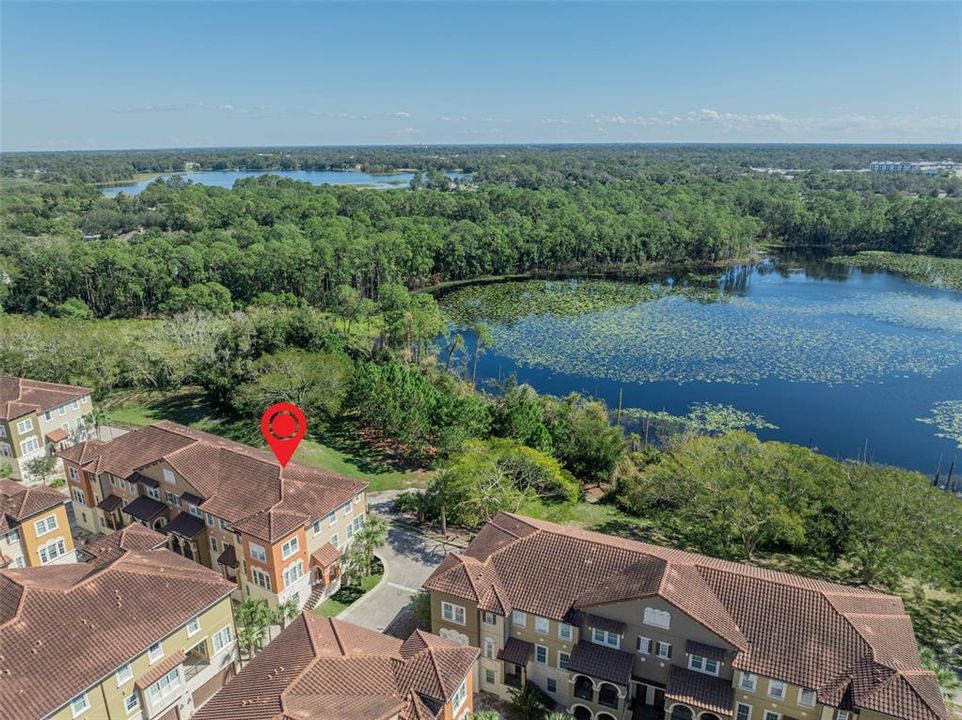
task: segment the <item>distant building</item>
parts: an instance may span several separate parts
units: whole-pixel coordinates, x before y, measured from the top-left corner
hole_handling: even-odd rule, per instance
[[[76,562],[76,555],[65,506],[67,499],[62,493],[52,488],[40,486],[26,486],[22,483],[9,479],[0,479],[0,567],[17,568]]]
[[[869,168],[870,172],[887,173],[918,173],[932,176],[941,175],[956,175],[962,172],[962,163],[945,160],[941,161],[918,161],[914,162],[898,161],[871,161]]]
[[[195,720],[278,720],[284,718],[312,720],[459,720],[470,717],[473,709],[473,678],[479,652],[476,648],[460,645],[417,629],[405,642],[350,623],[305,613],[293,622],[204,707]]]
[[[84,418],[93,408],[89,388],[39,381],[9,376],[0,376],[0,467],[6,462],[11,466],[10,477],[28,482],[39,482],[27,469],[28,463],[36,458],[49,455],[93,436],[95,428],[88,426]]]
[[[265,599],[272,608],[292,598],[299,608],[314,605],[339,587],[342,555],[366,520],[366,483],[292,462],[282,469],[272,454],[165,420],[120,436],[108,442],[89,440],[62,451],[77,526],[91,532],[109,533],[137,523],[166,534],[169,549],[218,572],[235,584],[235,600],[251,595]]]
[[[5,720],[187,720],[233,676],[236,656],[235,631],[230,598],[233,585],[218,574],[163,549],[164,537],[143,527],[133,527],[95,546],[89,562],[45,567],[0,570],[0,713]]]

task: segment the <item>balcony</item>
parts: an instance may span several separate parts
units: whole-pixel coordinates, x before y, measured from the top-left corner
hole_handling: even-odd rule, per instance
[[[183,664],[182,672],[185,683],[211,665],[210,664],[209,660],[194,659],[189,656],[188,657]]]

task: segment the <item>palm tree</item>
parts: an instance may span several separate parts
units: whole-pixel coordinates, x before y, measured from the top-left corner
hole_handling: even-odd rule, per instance
[[[287,623],[297,618],[299,611],[295,598],[289,598],[288,600],[280,604],[272,611],[271,618],[271,623],[280,625],[282,629],[286,628]]]
[[[101,408],[93,407],[90,412],[83,416],[83,420],[85,427],[89,427],[92,425],[94,427],[97,439],[100,439],[100,428],[109,421],[109,415],[107,411]]]
[[[493,710],[483,710],[471,713],[471,720],[501,720],[502,716],[497,712]]]
[[[235,619],[238,630],[238,647],[247,649],[248,658],[252,658],[255,651],[262,647],[270,625],[272,621],[272,612],[264,599],[248,596],[235,610]]]
[[[384,519],[377,515],[371,514],[367,519],[362,529],[355,534],[354,546],[358,549],[365,578],[372,574],[372,568],[375,551],[387,541],[388,525]]]

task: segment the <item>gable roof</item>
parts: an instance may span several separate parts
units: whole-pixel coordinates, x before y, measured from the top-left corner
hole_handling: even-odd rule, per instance
[[[95,441],[80,443],[59,453],[60,457],[95,473],[107,472],[123,479],[131,479],[135,474],[163,462],[177,472],[203,499],[202,506],[205,511],[233,523],[237,530],[273,543],[308,522],[321,518],[365,489],[367,483],[296,463],[290,463],[283,470],[271,453],[171,422],[162,421],[123,435],[106,443]]]
[[[3,477],[0,481],[0,533],[5,533],[32,516],[63,504],[66,500],[65,496],[55,489],[44,486],[26,486],[19,482]]]
[[[166,537],[162,534],[144,526],[139,523],[132,523],[120,529],[99,539],[83,548],[81,553],[89,557],[94,558],[101,562],[108,562],[128,550],[141,551],[148,551],[166,547]]]
[[[115,550],[100,554],[94,562],[0,571],[0,707],[6,708],[8,720],[30,720],[50,714],[183,625],[200,612],[230,595],[235,586],[217,573],[164,549],[146,550]]]
[[[604,605],[658,597],[694,619],[738,651],[732,666],[816,690],[820,702],[838,707],[847,696],[858,706],[908,720],[944,720],[947,716],[934,676],[922,669],[911,625],[900,598],[870,590],[745,565],[501,512],[484,526],[461,555],[448,555],[424,584],[425,588],[477,602],[497,595],[508,611],[516,609],[563,621],[584,617],[583,608],[602,614]]]
[[[405,642],[347,622],[304,613],[290,625],[195,715],[195,720],[234,720],[240,716],[248,720],[350,720],[361,717],[378,720],[399,714],[407,720],[435,719],[443,705],[449,701],[476,661],[479,651],[475,648],[455,644],[428,633],[416,630]]]
[[[0,420],[11,420],[33,412],[41,413],[90,394],[89,388],[40,381],[10,376],[0,376]]]

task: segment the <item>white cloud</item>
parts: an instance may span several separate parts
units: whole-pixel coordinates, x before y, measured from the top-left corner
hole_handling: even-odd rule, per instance
[[[541,121],[542,124],[549,125],[569,125],[569,120],[562,118],[552,118],[543,118]]]
[[[466,116],[456,116],[442,115],[439,119],[444,122],[465,121],[468,119]]]
[[[409,112],[401,111],[397,111],[392,114],[392,117],[404,119],[402,118],[408,118],[411,116]]]
[[[627,123],[624,117],[620,115],[601,115],[589,114],[588,117],[591,121],[597,125],[623,125]]]
[[[231,104],[221,104],[223,105],[219,105],[217,109],[228,112],[232,112],[234,110],[234,106]]]

